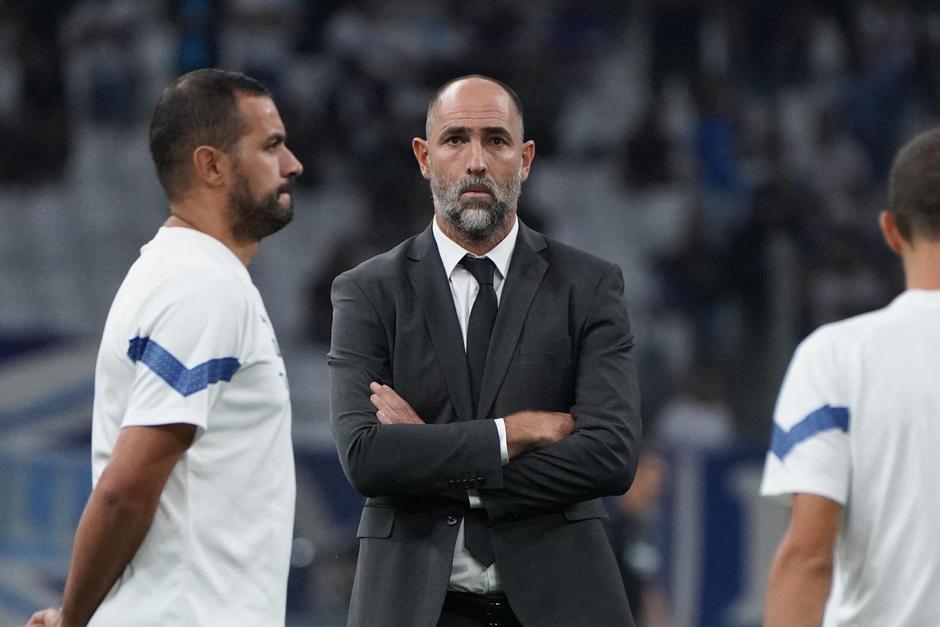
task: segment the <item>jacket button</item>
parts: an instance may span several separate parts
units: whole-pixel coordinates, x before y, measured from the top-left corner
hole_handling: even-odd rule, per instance
[[[459,521],[457,517],[452,515],[448,515],[446,519],[446,524],[449,526],[453,526],[457,525]]]

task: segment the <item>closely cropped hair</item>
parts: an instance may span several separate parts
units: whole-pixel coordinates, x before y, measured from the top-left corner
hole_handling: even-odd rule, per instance
[[[270,91],[258,81],[240,73],[213,69],[200,69],[181,76],[163,92],[155,108],[151,122],[149,136],[150,151],[161,184],[170,200],[177,200],[190,181],[192,176],[191,155],[199,145],[209,145],[225,151],[231,151],[245,130],[237,105],[237,95],[242,94],[271,97]]]
[[[889,208],[896,216],[896,222],[901,235],[910,242],[915,235],[930,240],[940,240],[940,127],[919,134],[899,151],[892,166],[889,181]]]
[[[518,94],[510,87],[505,83],[497,79],[481,74],[471,74],[462,76],[449,80],[438,88],[430,102],[428,107],[426,119],[426,139],[430,139],[432,123],[435,108],[442,93],[451,85],[459,81],[475,78],[485,80],[494,83],[504,90],[510,98],[519,116],[520,132],[521,136],[524,137],[524,125],[522,101]]]

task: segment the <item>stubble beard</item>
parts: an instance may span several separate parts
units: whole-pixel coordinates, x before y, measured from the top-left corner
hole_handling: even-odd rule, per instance
[[[501,239],[511,212],[516,206],[521,192],[521,176],[512,174],[503,184],[495,184],[483,175],[467,175],[452,183],[431,170],[430,183],[435,212],[454,228],[457,234],[468,241],[476,243],[486,243]],[[486,189],[492,198],[476,198],[461,202],[461,194],[472,186],[480,186]]]
[[[257,200],[253,198],[247,179],[238,175],[238,181],[229,195],[229,210],[232,217],[232,231],[238,241],[258,241],[275,233],[291,222],[294,213],[292,195],[286,207],[279,202],[281,192],[291,192],[291,183],[284,183],[273,192]]]

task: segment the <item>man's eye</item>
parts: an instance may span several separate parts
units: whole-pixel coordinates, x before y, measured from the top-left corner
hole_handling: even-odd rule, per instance
[[[496,137],[491,138],[491,143],[498,146],[505,145],[506,142],[504,138],[498,136]]]
[[[461,138],[458,136],[451,136],[445,140],[445,143],[449,144],[454,145],[461,143]]]

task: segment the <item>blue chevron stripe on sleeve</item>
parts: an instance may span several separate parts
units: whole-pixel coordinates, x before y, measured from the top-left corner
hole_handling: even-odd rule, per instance
[[[156,342],[148,337],[135,337],[129,341],[128,357],[135,363],[139,361],[145,364],[158,376],[183,396],[188,396],[202,390],[219,381],[229,381],[241,365],[235,357],[228,357],[209,360],[190,369],[185,366],[170,353]]]
[[[782,461],[796,445],[820,432],[831,429],[839,429],[847,433],[849,429],[849,412],[847,407],[834,407],[825,405],[811,413],[787,431],[775,423],[770,450]]]

